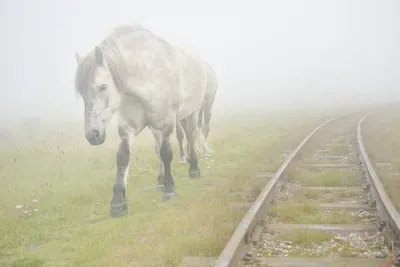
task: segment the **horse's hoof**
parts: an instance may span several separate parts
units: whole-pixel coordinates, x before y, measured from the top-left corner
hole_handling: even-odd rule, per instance
[[[184,156],[180,157],[179,162],[180,164],[184,164],[187,163],[186,158],[187,157]]]
[[[201,176],[201,174],[200,169],[196,169],[198,170],[189,170],[189,176],[192,178],[200,178]]]
[[[156,190],[159,192],[163,192],[164,186],[165,185],[159,184],[156,186]]]
[[[110,216],[114,218],[122,217],[128,213],[128,207],[126,202],[122,202],[124,203],[116,204],[111,204],[110,209]]]
[[[164,191],[162,198],[162,202],[165,203],[166,201],[176,199],[177,196],[176,195],[174,192],[169,193],[165,193]]]

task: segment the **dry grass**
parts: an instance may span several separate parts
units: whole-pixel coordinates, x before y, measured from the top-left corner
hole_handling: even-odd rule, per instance
[[[108,219],[108,212],[114,178],[117,141],[115,133],[110,135],[105,144],[99,147],[90,147],[84,139],[81,126],[60,134],[59,125],[52,126],[53,132],[45,130],[38,136],[19,143],[16,136],[13,140],[18,146],[3,143],[0,154],[0,265],[33,266],[127,266],[131,261],[137,266],[179,266],[182,256],[217,256],[227,241],[234,228],[225,227],[227,222],[238,222],[246,211],[229,207],[237,198],[238,194],[254,182],[256,173],[276,171],[282,161],[277,155],[283,151],[293,149],[306,134],[326,117],[296,112],[296,118],[290,112],[277,117],[267,114],[258,114],[255,120],[237,116],[229,121],[214,122],[211,129],[210,142],[214,151],[213,164],[200,161],[203,178],[195,180],[186,179],[188,166],[177,164],[177,143],[174,139],[174,159],[173,170],[178,198],[165,204],[161,204],[161,195],[155,189],[158,166],[153,140],[149,133],[144,133],[137,138],[132,155],[127,195],[130,211],[128,216],[118,219]],[[99,217],[107,218],[90,224],[88,220]],[[20,211],[38,209],[29,216]],[[27,205],[21,209],[16,210],[16,205]]]
[[[364,137],[364,142],[369,156],[372,162],[376,163],[381,162],[387,162],[391,163],[391,167],[379,165],[375,164],[375,168],[384,185],[386,191],[398,211],[400,211],[400,194],[398,193],[400,189],[400,110],[398,107],[390,107],[378,112],[376,112],[367,117],[363,124],[362,133]]]

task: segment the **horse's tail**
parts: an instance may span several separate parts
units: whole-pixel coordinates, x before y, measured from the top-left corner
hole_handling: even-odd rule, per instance
[[[199,112],[198,119],[198,128],[202,128],[203,124],[203,107],[201,107]]]
[[[195,145],[197,154],[198,154],[199,158],[203,158],[208,156],[208,155],[212,153],[212,151],[210,147],[208,146],[207,141],[207,140],[204,135],[201,127],[197,126],[195,129],[194,136]]]
[[[194,130],[194,141],[196,150],[196,154],[197,154],[199,158],[203,158],[207,156],[212,153],[212,151],[208,145],[207,143],[207,139],[205,137],[203,133],[202,127],[201,123],[200,125],[198,124]],[[187,155],[190,155],[189,146],[188,147],[187,145],[186,150]],[[181,126],[186,129],[186,124],[182,122]]]

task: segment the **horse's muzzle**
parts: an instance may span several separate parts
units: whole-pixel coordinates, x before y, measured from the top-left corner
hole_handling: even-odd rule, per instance
[[[105,133],[97,129],[90,130],[92,131],[86,133],[86,138],[90,145],[95,146],[103,144],[105,140]]]

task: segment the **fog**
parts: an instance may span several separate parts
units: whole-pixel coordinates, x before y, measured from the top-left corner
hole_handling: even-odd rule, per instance
[[[1,0],[0,7],[1,40],[0,45],[1,71],[0,104],[0,119],[14,119],[26,116],[60,120],[83,119],[83,102],[75,97],[74,80],[76,64],[74,53],[85,54],[97,44],[118,24],[136,22],[165,38],[170,43],[183,46],[193,51],[209,62],[218,73],[219,89],[214,106],[216,114],[227,114],[231,111],[302,106],[306,107],[391,102],[400,100],[400,1],[340,0],[314,0],[302,1],[294,0],[234,1],[134,0],[93,1]]]

